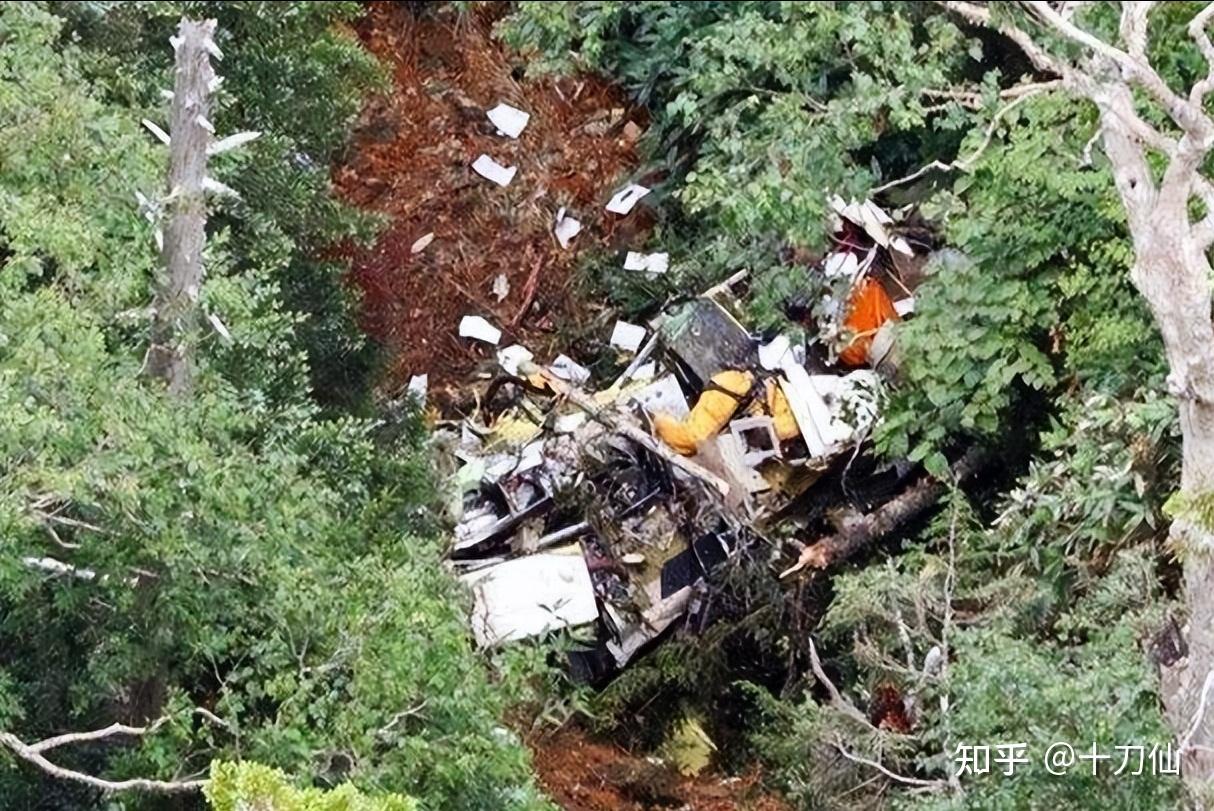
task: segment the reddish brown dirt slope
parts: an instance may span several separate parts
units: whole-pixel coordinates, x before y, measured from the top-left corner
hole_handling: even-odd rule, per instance
[[[624,219],[603,211],[603,205],[636,164],[634,146],[641,118],[617,91],[597,78],[522,80],[518,62],[492,37],[493,18],[504,10],[495,3],[461,17],[448,6],[375,2],[358,29],[365,46],[390,67],[395,87],[364,110],[350,159],[333,172],[341,196],[356,205],[389,215],[389,225],[373,248],[352,251],[352,281],[364,293],[363,327],[388,348],[392,359],[386,384],[398,383],[412,374],[429,372],[432,390],[459,382],[488,355],[485,347],[457,337],[458,320],[465,314],[483,315],[505,332],[502,345],[519,340],[538,354],[553,350],[555,327],[578,323],[587,310],[569,295],[570,277],[578,251],[624,238],[618,231],[639,226],[638,210]],[[518,141],[496,134],[484,111],[503,101],[530,113],[530,121]],[[509,187],[500,188],[470,171],[470,165],[482,152],[519,170]],[[571,249],[562,251],[551,232],[558,207],[566,206],[585,226]],[[500,302],[493,292],[494,279],[504,273],[510,290]],[[423,251],[411,253],[414,242],[431,231],[436,237]]]
[[[662,764],[632,755],[617,747],[593,740],[576,728],[566,728],[554,734],[531,740],[534,762],[544,788],[552,799],[565,811],[649,811],[659,809],[691,809],[695,811],[790,811],[784,802],[762,792],[756,775],[740,778],[721,778],[706,773],[693,778],[683,777]]]

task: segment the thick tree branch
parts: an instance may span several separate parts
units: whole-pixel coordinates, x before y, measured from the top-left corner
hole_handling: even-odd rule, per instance
[[[1208,64],[1207,76],[1194,84],[1190,90],[1189,99],[1190,103],[1199,107],[1203,104],[1204,97],[1214,86],[1214,45],[1206,32],[1206,28],[1214,14],[1214,3],[1210,3],[1191,20],[1188,30]]]
[[[1129,54],[1136,59],[1146,62],[1146,56],[1148,17],[1155,3],[1151,2],[1127,2],[1123,1],[1120,5],[1122,9],[1119,32]],[[1071,17],[1062,17],[1069,22]]]
[[[936,0],[939,4],[962,17],[972,24],[996,30],[1018,45],[1036,68],[1041,71],[1055,74],[1067,80],[1072,72],[1066,63],[1057,59],[1038,44],[1023,30],[1009,23],[997,23],[992,20],[989,8],[970,2],[961,2],[957,0]]]

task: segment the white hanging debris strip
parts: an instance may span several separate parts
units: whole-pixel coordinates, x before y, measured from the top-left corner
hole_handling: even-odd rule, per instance
[[[527,125],[531,116],[525,112],[505,103],[499,103],[497,106],[487,111],[487,116],[501,134],[516,139]]]
[[[560,245],[563,249],[568,247],[572,240],[582,229],[582,224],[577,219],[566,216],[566,209],[562,206],[557,213],[554,229],[554,233]]]
[[[626,256],[623,268],[630,271],[641,271],[658,274],[667,272],[668,268],[669,254],[664,252],[662,253],[644,254],[630,250]]]
[[[219,318],[213,314],[208,314],[207,317],[212,326],[215,330],[225,341],[230,342],[232,337],[229,331]]]
[[[462,318],[459,327],[459,335],[495,345],[499,343],[502,334],[500,330],[495,327],[482,317],[469,315]]]
[[[517,171],[517,167],[504,167],[487,155],[483,154],[476,159],[472,165],[473,170],[481,176],[502,187],[507,186],[513,179]]]
[[[427,396],[428,390],[428,373],[417,375],[413,375],[408,382],[406,390],[409,394],[424,402]]]
[[[617,321],[613,330],[610,340],[611,345],[628,352],[636,352],[646,337],[646,329],[642,326],[636,325],[621,321]]]
[[[419,253],[429,246],[436,236],[433,232],[429,232],[416,240],[411,247],[411,253],[415,254]]]
[[[520,344],[514,344],[498,351],[497,360],[502,369],[511,375],[518,375],[520,364],[533,360],[534,354]]]
[[[550,364],[549,369],[552,374],[561,379],[577,384],[582,384],[588,381],[591,376],[590,370],[574,361],[562,353]]]
[[[606,209],[611,212],[621,215],[626,215],[631,211],[639,200],[650,192],[649,188],[636,184],[630,184],[615,194],[607,204]]]

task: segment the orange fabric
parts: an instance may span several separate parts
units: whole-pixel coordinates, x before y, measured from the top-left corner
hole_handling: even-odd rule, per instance
[[[898,320],[898,315],[890,298],[881,284],[874,279],[866,277],[852,290],[849,300],[845,326],[853,335],[852,342],[838,354],[840,361],[849,366],[862,366],[867,362],[870,347],[875,333],[888,320]]]

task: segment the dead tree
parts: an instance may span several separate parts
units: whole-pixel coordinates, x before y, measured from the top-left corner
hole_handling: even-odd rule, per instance
[[[190,324],[196,311],[203,274],[202,252],[205,246],[207,159],[213,127],[209,120],[211,95],[216,79],[209,57],[218,52],[213,40],[216,20],[198,22],[182,19],[172,43],[176,53],[176,65],[168,138],[169,154],[168,193],[165,201],[169,214],[162,242],[161,253],[165,274],[153,304],[153,320],[147,369],[150,374],[165,381],[171,393],[180,395],[190,390],[191,378],[187,345]]]
[[[1209,249],[1214,238],[1214,184],[1201,170],[1214,143],[1214,121],[1206,110],[1207,95],[1214,87],[1214,47],[1205,29],[1214,15],[1214,2],[1197,13],[1187,31],[1208,65],[1208,71],[1183,94],[1172,89],[1147,59],[1148,21],[1153,2],[1121,2],[1119,35],[1111,41],[1099,38],[1075,22],[1075,11],[1088,3],[1002,3],[940,2],[967,23],[996,30],[1019,47],[1040,74],[1055,78],[1059,88],[1095,103],[1099,113],[1099,135],[1126,213],[1135,256],[1131,279],[1148,304],[1162,336],[1169,366],[1168,388],[1177,399],[1183,439],[1181,493],[1189,501],[1214,496],[1214,328],[1212,324]],[[1161,667],[1161,694],[1167,717],[1179,740],[1186,785],[1198,803],[1214,804],[1214,721],[1206,717],[1214,665],[1214,528],[1183,514],[1173,522],[1169,535],[1184,569],[1188,656]],[[1140,105],[1148,103],[1158,116],[1145,116]],[[1154,159],[1159,159],[1163,172],[1152,172]],[[1027,15],[1012,13],[1022,7]]]

